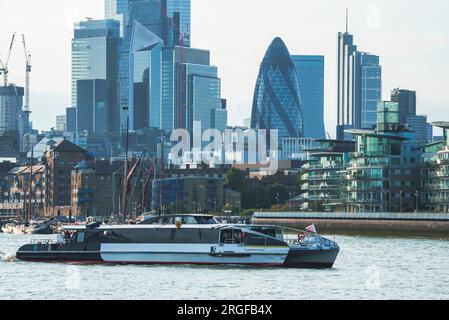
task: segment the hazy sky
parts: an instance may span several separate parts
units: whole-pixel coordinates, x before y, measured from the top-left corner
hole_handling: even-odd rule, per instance
[[[383,97],[388,100],[391,89],[398,87],[416,90],[418,94],[418,113],[428,113],[431,120],[449,120],[449,20],[447,16],[449,5],[448,0],[370,0],[317,0],[311,1],[292,0],[192,0],[192,46],[211,50],[213,64],[218,66],[223,88],[223,97],[228,99],[231,124],[243,124],[243,119],[250,117],[253,92],[260,62],[273,37],[281,36],[292,54],[321,54],[326,56],[326,104],[325,116],[327,130],[334,136],[336,119],[336,87],[337,31],[344,31],[346,6],[350,11],[350,30],[361,50],[380,55],[383,68]],[[0,0],[0,57],[5,56],[12,32],[25,33],[29,49],[33,55],[33,62],[31,103],[33,111],[32,119],[36,128],[47,129],[55,125],[55,116],[64,113],[64,108],[70,104],[70,60],[73,23],[86,17],[103,18],[103,0]],[[21,43],[17,41],[10,65],[10,82],[22,85],[24,81],[24,55]]]

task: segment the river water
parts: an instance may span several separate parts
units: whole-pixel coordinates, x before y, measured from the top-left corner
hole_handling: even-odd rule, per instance
[[[449,299],[449,239],[435,239],[338,236],[334,239],[341,245],[342,251],[334,268],[329,270],[280,269],[272,268],[236,267],[152,266],[121,266],[46,264],[18,262],[10,256],[22,245],[28,243],[33,239],[45,239],[49,236],[14,236],[0,233],[0,299],[52,299],[61,300],[84,299],[136,299],[140,300],[205,299],[221,300],[234,299],[266,299],[270,300],[311,299],[341,300],[352,299]]]

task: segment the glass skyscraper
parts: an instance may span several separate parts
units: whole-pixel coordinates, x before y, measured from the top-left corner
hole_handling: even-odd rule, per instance
[[[169,18],[175,20],[176,14],[179,14],[179,34],[183,41],[183,46],[190,47],[191,21],[191,5],[190,0],[167,0],[167,14]]]
[[[382,68],[379,62],[379,57],[374,55],[358,51],[357,47],[354,43],[353,36],[347,32],[338,34],[338,96],[337,105],[338,109],[337,132],[337,139],[342,140],[352,140],[353,136],[345,132],[345,130],[352,129],[371,129],[376,125],[377,103],[382,99]]]
[[[78,133],[85,131],[92,133],[107,133],[113,131],[110,127],[113,119],[110,118],[114,116],[114,111],[117,107],[116,98],[116,82],[112,81],[97,79],[90,80],[77,80],[77,101],[76,124]]]
[[[217,127],[216,129],[223,129],[223,123],[215,123],[224,119],[217,115],[221,107],[221,81],[217,76],[217,68],[214,66],[202,65],[198,65],[186,63],[181,66],[185,78],[187,98],[185,113],[185,124],[180,123],[179,127],[187,128],[191,133],[193,130],[193,122],[197,121],[201,122],[202,130],[203,131]]]
[[[279,38],[275,38],[269,47],[262,62],[257,80],[254,96],[252,115],[252,129],[277,129],[280,141],[286,138],[300,138],[304,137],[303,113],[299,90],[299,83],[295,67],[290,54],[284,42]]]
[[[111,94],[116,95],[116,89],[118,77],[118,59],[120,39],[120,22],[109,19],[110,20],[90,20],[81,22],[75,25],[74,36],[72,43],[72,106],[77,108],[78,90],[78,80],[107,80],[112,91]],[[109,127],[111,131],[118,131],[119,123],[118,112],[117,108],[110,108],[112,118]]]
[[[293,55],[292,59],[295,66],[298,78],[301,101],[303,109],[304,123],[304,136],[308,138],[313,138],[322,139],[326,138],[324,122],[324,74],[325,60],[324,56],[316,55]]]
[[[129,4],[129,0],[105,0],[105,7],[104,5],[105,13],[105,19],[117,19],[117,16],[124,13],[128,12]]]
[[[372,129],[376,126],[377,112],[377,105],[382,99],[382,69],[379,63],[379,57],[371,54],[361,52],[357,52],[350,57],[350,62],[353,67],[352,84],[353,95],[350,106],[353,110],[354,120],[353,118],[354,127],[364,129]]]
[[[163,41],[148,29],[138,22],[134,21],[133,38],[131,44],[132,51],[131,60],[133,79],[133,85],[131,88],[131,98],[130,119],[131,129],[135,130],[147,128],[161,128],[162,88],[162,51]]]

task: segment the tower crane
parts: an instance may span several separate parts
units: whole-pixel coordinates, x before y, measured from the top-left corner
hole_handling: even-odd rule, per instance
[[[22,35],[22,41],[24,49],[26,66],[26,70],[25,89],[25,102],[24,106],[23,111],[29,114],[31,113],[30,108],[30,74],[32,69],[31,62],[31,54],[28,52],[24,35]]]
[[[4,87],[8,85],[8,75],[9,71],[8,67],[11,54],[15,39],[16,33],[14,33],[12,37],[7,57],[5,62],[4,64],[0,58],[0,75],[3,74]]]
[[[24,117],[23,122],[23,132],[21,132],[22,141],[22,150],[27,153],[31,148],[31,138],[30,134],[31,134],[30,130],[29,121],[31,112],[30,103],[30,74],[32,69],[31,64],[31,54],[28,52],[25,37],[22,33],[22,41],[24,50],[25,58],[26,73],[25,86],[25,102],[23,108],[23,113]],[[32,158],[31,161],[32,164]]]

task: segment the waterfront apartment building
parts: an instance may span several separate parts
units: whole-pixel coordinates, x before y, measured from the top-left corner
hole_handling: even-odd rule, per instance
[[[356,139],[356,151],[350,154],[350,158],[344,174],[343,185],[343,195],[344,211],[351,212],[401,212],[412,211],[416,209],[416,199],[419,186],[419,168],[421,155],[415,139],[415,133],[409,128],[399,123],[399,107],[397,103],[389,102],[379,102],[378,107],[377,130],[348,130]]]
[[[0,172],[0,212],[6,213],[23,214],[28,207],[29,209],[30,193],[30,188],[31,166],[11,166],[10,170]],[[45,167],[39,164],[32,167],[31,200],[32,212],[36,215],[43,213],[46,198],[45,195],[46,184]]]
[[[449,122],[435,122],[434,125],[443,129],[444,131],[444,140],[439,142],[434,143],[424,147],[423,152],[421,170],[421,187],[420,204],[421,208],[426,210],[443,213],[449,213]]]
[[[74,167],[80,162],[88,158],[87,151],[76,145],[66,140],[62,140],[51,148],[50,147],[45,151],[43,164],[45,165],[46,171],[46,187],[45,194],[46,198],[45,205],[46,203],[45,214],[52,216],[56,216],[62,214],[64,207],[66,208],[71,206],[71,173]]]
[[[96,217],[110,217],[112,213],[118,213],[119,203],[119,199],[123,191],[120,187],[123,179],[124,161],[96,160],[92,161],[82,161],[75,166],[71,173],[71,211],[73,216]]]
[[[352,140],[353,136],[346,130],[355,129],[372,129],[376,124],[377,104],[382,98],[382,69],[379,56],[359,51],[353,40],[353,36],[347,32],[338,34],[338,91],[337,106],[338,110],[337,131],[337,139],[342,140]]]
[[[88,118],[92,119],[95,112],[94,108],[103,109],[104,113],[108,115],[108,130],[118,132],[119,130],[119,112],[117,104],[117,89],[120,36],[120,22],[113,20],[86,20],[75,25],[74,36],[72,43],[72,107],[77,107],[76,120],[76,125],[78,132],[86,130],[91,131],[95,130],[94,119],[87,123],[83,116],[88,112]],[[108,100],[95,101],[94,105],[90,104],[84,100],[79,101],[79,98],[84,96],[92,98],[90,101],[97,95],[97,91],[102,91],[104,86],[108,86],[101,95],[108,96]],[[90,85],[82,81],[79,88],[80,81],[91,80]],[[106,84],[100,83],[102,79]],[[97,84],[102,87],[96,87]]]
[[[325,139],[326,135],[324,123],[324,81],[325,57],[320,55],[293,55],[292,59],[296,69],[299,85],[300,97],[303,109],[304,125],[304,135],[306,138]]]
[[[346,169],[346,165],[349,159],[349,153],[354,151],[355,146],[353,141],[323,140],[315,140],[315,148],[308,150],[310,154],[310,160],[302,167],[300,171],[301,193],[300,197],[302,205],[301,209],[307,211],[336,211],[338,206],[342,203],[342,181],[343,177],[342,172]]]

